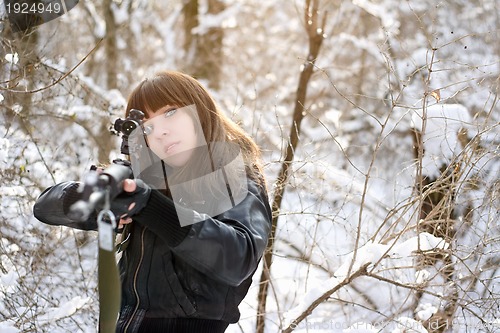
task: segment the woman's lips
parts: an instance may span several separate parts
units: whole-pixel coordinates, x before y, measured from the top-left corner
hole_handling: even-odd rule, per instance
[[[170,144],[169,144],[165,146],[164,152],[167,154],[172,152],[173,149],[174,151],[176,147],[179,143],[180,142],[175,142]]]

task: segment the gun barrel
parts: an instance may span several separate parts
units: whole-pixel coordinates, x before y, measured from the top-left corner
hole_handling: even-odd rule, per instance
[[[123,191],[123,181],[132,177],[133,174],[131,168],[128,166],[117,164],[112,164],[101,173],[98,178],[97,184],[85,184],[84,187],[93,187],[88,197],[78,201],[71,206],[68,215],[72,220],[83,221],[87,220],[93,211],[97,208],[102,208],[105,203],[106,197],[109,194],[109,200],[113,200],[117,196]]]

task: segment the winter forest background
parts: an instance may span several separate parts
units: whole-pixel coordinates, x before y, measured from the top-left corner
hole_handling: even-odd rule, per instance
[[[229,333],[323,332],[500,332],[500,150],[500,89],[500,0],[284,0],[268,1],[246,0],[98,0],[81,2],[66,15],[27,32],[12,32],[1,4],[0,81],[0,333],[33,332],[96,332],[98,314],[96,233],[46,226],[32,217],[32,204],[43,189],[57,182],[82,179],[89,166],[119,157],[119,138],[108,131],[116,118],[123,115],[127,94],[142,78],[162,69],[179,69],[200,78],[209,88],[222,110],[246,129],[262,148],[270,195],[275,214],[273,239],[248,295],[240,307],[243,316],[238,324],[229,326]]]

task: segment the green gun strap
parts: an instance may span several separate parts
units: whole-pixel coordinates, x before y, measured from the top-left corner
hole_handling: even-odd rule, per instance
[[[115,236],[116,220],[113,212],[109,210],[109,201],[107,200],[105,207],[99,214],[97,219],[98,227],[98,240],[99,246],[98,269],[99,314],[99,333],[116,333],[116,325],[121,304],[121,284],[115,254]]]
[[[98,279],[99,305],[100,309],[99,318],[99,333],[116,333],[116,325],[120,308],[121,298],[121,286],[119,274],[114,251],[109,251],[99,248],[98,269]]]

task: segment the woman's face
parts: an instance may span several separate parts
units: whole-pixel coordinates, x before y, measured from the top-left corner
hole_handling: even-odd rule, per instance
[[[181,167],[185,165],[193,153],[193,149],[199,146],[194,121],[188,113],[188,108],[178,108],[175,106],[167,105],[150,114],[150,117],[144,123],[144,127],[150,149],[161,159],[170,166],[175,167]]]

